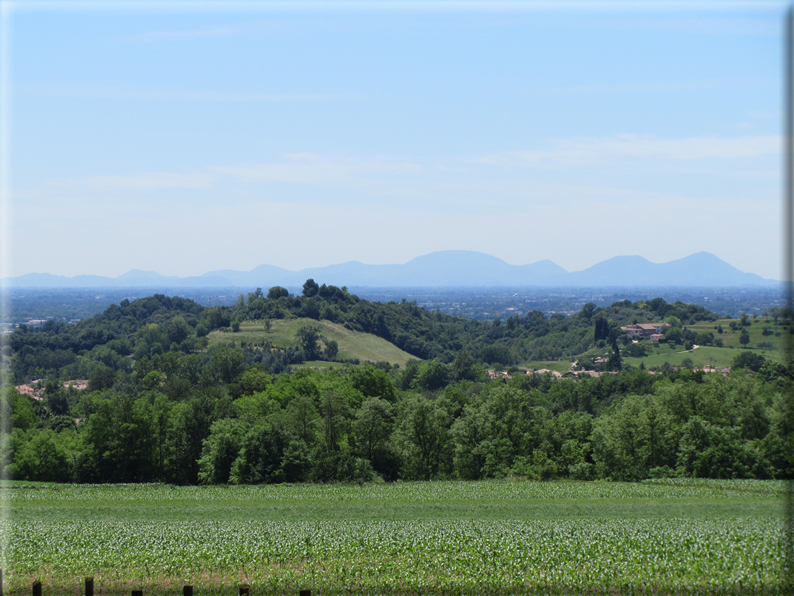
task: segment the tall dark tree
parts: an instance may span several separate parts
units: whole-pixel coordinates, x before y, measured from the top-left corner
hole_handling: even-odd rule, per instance
[[[758,372],[764,364],[765,360],[764,356],[755,352],[748,351],[746,352],[740,352],[734,359],[732,365],[732,369],[738,369],[745,368],[753,371]]]
[[[339,349],[338,342],[334,340],[325,340],[325,358],[329,361],[334,361],[338,354]]]
[[[591,324],[593,315],[596,308],[596,305],[593,303],[586,303],[583,307],[581,312],[589,324]]]
[[[268,300],[277,300],[281,298],[285,298],[289,296],[289,292],[284,288],[279,286],[275,286],[270,288],[267,295]]]
[[[318,327],[309,325],[299,328],[297,335],[303,349],[305,360],[316,360],[320,355],[319,342],[322,338]]]
[[[308,279],[303,286],[303,296],[309,298],[314,296],[318,294],[319,289],[319,285],[312,279]]]
[[[594,340],[597,341],[608,338],[610,333],[608,321],[604,317],[600,316],[595,319],[595,323]]]
[[[748,330],[745,328],[743,328],[741,333],[739,339],[740,344],[745,347],[750,343],[750,336]]]

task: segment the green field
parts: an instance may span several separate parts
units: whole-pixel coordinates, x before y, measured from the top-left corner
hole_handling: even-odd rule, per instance
[[[339,593],[375,594],[394,593],[699,593],[774,592],[779,582],[783,483],[771,481],[666,480],[632,484],[563,482],[502,481],[442,482],[351,485],[282,485],[227,487],[174,487],[162,485],[108,485],[102,486],[14,484],[3,491],[6,517],[2,524],[8,544],[3,554],[7,593],[28,594],[33,581],[40,578],[47,594],[73,594],[85,575],[93,575],[99,594],[126,593],[136,587],[146,593],[178,593],[181,584],[193,584],[197,594],[236,594],[238,583],[250,583],[253,593],[297,594],[298,589],[311,589],[314,594]]]
[[[239,346],[242,342],[257,344],[263,341],[270,342],[273,346],[286,348],[299,345],[296,335],[299,328],[309,325],[320,327],[322,335],[328,339],[337,341],[339,346],[338,359],[358,359],[362,361],[379,362],[383,361],[404,366],[408,360],[415,358],[384,339],[374,335],[350,330],[341,325],[327,321],[318,321],[306,318],[272,320],[270,333],[266,331],[264,321],[246,321],[242,323],[238,332],[216,330],[209,334],[209,346],[234,342]],[[324,363],[325,367],[332,363]]]
[[[730,367],[735,356],[739,353],[741,349],[720,348],[708,346],[699,347],[690,351],[683,351],[682,346],[671,347],[664,345],[659,345],[654,354],[640,358],[624,357],[624,362],[633,366],[639,366],[641,362],[648,368],[659,368],[666,362],[673,366],[680,366],[685,358],[690,358],[696,367],[712,366],[718,368]]]
[[[730,367],[737,354],[746,349],[740,345],[741,326],[735,332],[730,329],[731,320],[721,320],[716,322],[700,323],[686,327],[698,333],[713,333],[715,338],[722,339],[724,347],[702,346],[690,351],[683,351],[683,346],[670,346],[666,344],[653,344],[653,354],[639,358],[623,356],[624,362],[633,366],[643,363],[646,368],[659,368],[666,362],[673,366],[680,366],[685,358],[689,358],[696,367],[712,366],[718,368]],[[768,321],[764,318],[758,318],[747,328],[750,336],[749,348],[755,353],[761,354],[764,358],[782,363],[786,361],[784,349],[785,335],[781,327],[775,327],[772,321]],[[764,327],[773,331],[771,335],[763,335]],[[771,344],[771,348],[767,347],[759,348],[760,343]],[[717,326],[722,325],[723,333],[718,333]],[[781,336],[775,336],[774,332],[780,332]],[[739,323],[738,319],[733,321]]]
[[[773,325],[773,321],[767,321],[763,316],[754,320],[750,319],[753,323],[747,327],[750,338],[749,346],[755,349],[761,343],[767,343],[772,345],[771,352],[782,352],[785,348],[785,333],[782,327]],[[732,345],[737,348],[741,347],[740,341],[741,325],[735,331],[731,331],[730,326],[731,320],[721,320],[716,322],[702,323],[688,326],[688,328],[699,333],[704,332],[714,333],[715,338],[721,338],[726,347]],[[723,333],[719,334],[716,328],[719,324],[723,327]],[[771,335],[762,335],[765,328],[771,331]],[[738,325],[740,322],[737,318],[734,322]],[[779,336],[773,335],[780,332]]]

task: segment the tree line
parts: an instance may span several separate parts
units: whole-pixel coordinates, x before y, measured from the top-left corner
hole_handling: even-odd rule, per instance
[[[0,439],[3,473],[14,479],[68,482],[157,482],[203,484],[439,479],[448,478],[476,479],[505,477],[637,480],[650,477],[685,476],[723,478],[791,478],[786,401],[792,374],[784,366],[766,361],[755,375],[742,368],[726,377],[687,370],[654,375],[642,369],[576,380],[556,379],[549,374],[487,380],[481,367],[464,351],[449,365],[436,361],[412,362],[402,369],[369,364],[322,370],[303,369],[272,375],[233,356],[241,351],[224,347],[201,365],[190,355],[143,360],[130,375],[117,375],[109,386],[82,391],[51,386],[40,403],[8,386],[3,391],[6,412]]]

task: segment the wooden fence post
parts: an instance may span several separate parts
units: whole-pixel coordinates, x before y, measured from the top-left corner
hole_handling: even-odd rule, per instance
[[[33,583],[32,588],[32,592],[33,596],[41,596],[42,594],[42,587],[41,582],[37,580],[37,581]]]
[[[239,596],[250,596],[250,588],[248,584],[240,584],[239,589]]]
[[[93,576],[89,577],[85,577],[84,584],[85,582],[85,596],[94,596],[94,580]]]
[[[183,588],[183,596],[193,596],[193,589],[192,585],[184,585]]]

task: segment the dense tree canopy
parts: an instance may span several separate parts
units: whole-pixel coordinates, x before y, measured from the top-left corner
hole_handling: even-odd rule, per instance
[[[8,387],[3,393],[8,415],[2,437],[3,466],[7,474],[19,479],[90,482],[243,483],[385,479],[488,478],[515,475],[539,479],[555,478],[636,480],[653,476],[684,476],[730,478],[785,478],[792,473],[786,447],[786,397],[790,375],[706,374],[687,371],[661,376],[638,370],[577,381],[538,377],[518,377],[508,381],[452,381],[452,367],[436,361],[415,365],[419,369],[405,390],[399,388],[410,371],[385,370],[369,365],[322,371],[303,370],[270,378],[254,365],[209,388],[190,381],[184,394],[176,395],[160,381],[147,389],[140,378],[119,378],[112,388],[67,395],[69,414],[61,415]],[[445,380],[426,389],[421,382],[426,374],[435,379],[444,367],[448,372]],[[179,361],[168,379],[187,379]]]

